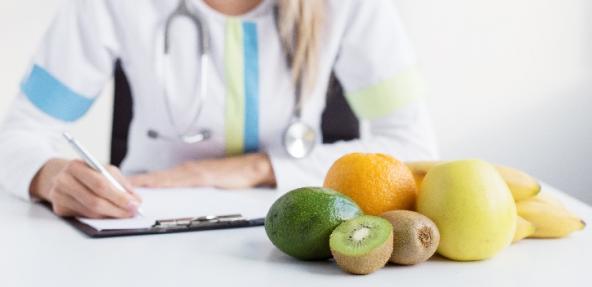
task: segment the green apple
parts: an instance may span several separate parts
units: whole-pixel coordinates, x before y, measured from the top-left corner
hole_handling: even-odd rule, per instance
[[[445,163],[435,166],[427,174],[421,186],[417,201],[417,211],[427,216],[435,222],[440,232],[441,238],[438,253],[450,259],[462,261],[480,260],[492,257],[511,243],[515,232],[517,217],[516,207],[509,189],[501,176],[492,165],[481,160],[462,160]]]

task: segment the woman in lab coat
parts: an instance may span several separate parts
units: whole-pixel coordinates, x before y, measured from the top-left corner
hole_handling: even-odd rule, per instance
[[[180,17],[166,30],[166,22],[179,5],[177,1],[95,0],[70,0],[62,7],[45,36],[22,83],[20,92],[2,126],[0,138],[0,183],[3,188],[24,198],[51,202],[55,213],[62,216],[111,217],[128,217],[134,215],[141,200],[132,187],[192,187],[207,186],[230,189],[274,185],[280,192],[304,185],[319,185],[332,162],[345,153],[357,151],[389,153],[402,160],[434,159],[438,154],[422,94],[415,58],[391,0],[187,0],[188,10],[206,27],[210,58],[205,96],[200,94],[202,70],[196,26]],[[80,161],[63,159],[55,147],[62,142],[61,133],[84,115],[111,77],[116,59],[121,61],[129,80],[133,96],[133,119],[130,127],[128,151],[120,169],[108,167],[130,193],[119,193],[99,174]],[[361,122],[361,138],[353,141],[321,144],[320,121],[329,79],[333,71],[342,84],[349,104]],[[297,90],[302,91],[300,120],[316,132],[316,147],[303,159],[295,159],[288,154],[283,144],[283,132],[292,123]],[[189,145],[178,138],[187,127],[191,132],[207,130],[209,139]],[[169,34],[168,66],[164,66],[165,29]]]

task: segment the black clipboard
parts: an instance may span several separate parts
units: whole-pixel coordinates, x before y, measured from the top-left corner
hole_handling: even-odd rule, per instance
[[[83,233],[92,238],[105,238],[127,236],[152,235],[157,234],[163,234],[200,231],[236,228],[240,228],[262,226],[264,225],[264,218],[246,219],[242,218],[238,220],[226,221],[204,221],[198,224],[197,224],[161,227],[157,226],[158,220],[152,228],[126,229],[113,229],[97,230],[91,226],[84,223],[75,218],[64,218],[68,223]],[[169,219],[168,221],[177,219]]]
[[[126,229],[112,229],[98,230],[84,223],[73,217],[62,218],[72,226],[89,237],[92,238],[105,238],[129,236],[164,234],[201,231],[225,229],[238,228],[255,227],[264,225],[265,218],[256,218],[250,219],[244,218],[239,214],[234,214],[211,217],[205,216],[189,218],[170,219],[156,220],[155,225],[150,228]],[[176,225],[170,224],[166,226],[157,226],[163,222],[167,222],[171,223],[182,222]],[[51,210],[51,205],[46,202],[42,202],[41,204]],[[230,218],[234,220],[220,220],[220,218]],[[191,224],[187,224],[187,220],[198,223]]]

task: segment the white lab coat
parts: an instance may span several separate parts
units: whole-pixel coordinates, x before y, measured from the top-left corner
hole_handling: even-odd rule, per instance
[[[61,156],[55,147],[70,124],[84,115],[112,75],[114,62],[119,58],[129,79],[133,97],[133,118],[130,128],[128,153],[120,168],[127,174],[169,168],[183,162],[253,151],[267,152],[271,160],[279,191],[307,185],[321,185],[323,177],[333,161],[344,154],[355,151],[388,153],[402,160],[434,159],[437,155],[436,145],[418,78],[415,58],[391,0],[329,0],[322,39],[317,85],[306,97],[302,119],[320,133],[320,121],[325,102],[327,84],[332,70],[343,85],[348,102],[362,123],[361,139],[327,145],[320,142],[310,156],[301,160],[291,159],[282,147],[282,134],[290,120],[294,105],[294,89],[280,44],[273,14],[274,0],[265,0],[252,11],[240,17],[227,17],[215,11],[200,0],[192,0],[192,8],[209,27],[212,44],[208,94],[202,101],[203,110],[193,129],[206,128],[212,130],[212,139],[195,145],[147,138],[146,131],[151,128],[174,138],[174,129],[188,127],[194,115],[200,73],[194,28],[179,20],[172,31],[172,70],[162,72],[164,22],[177,5],[177,1],[97,0],[70,0],[59,12],[45,36],[22,83],[21,92],[15,100],[0,131],[0,183],[3,188],[25,198],[29,198],[29,185],[34,175],[48,159]],[[168,118],[163,91],[163,79],[169,77],[169,88],[176,125],[172,125]]]

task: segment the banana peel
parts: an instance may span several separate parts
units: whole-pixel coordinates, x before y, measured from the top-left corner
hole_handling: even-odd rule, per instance
[[[514,243],[528,237],[533,235],[534,234],[536,229],[534,225],[530,222],[519,216],[517,216],[517,222],[516,229],[512,243]]]
[[[524,172],[517,169],[505,166],[499,165],[495,165],[496,168],[502,177],[503,177],[511,191],[515,201],[519,201],[533,197],[539,193],[541,189],[540,183],[533,177]]]
[[[584,221],[565,208],[560,202],[545,195],[523,200],[516,203],[518,215],[534,225],[535,229],[534,233],[527,237],[531,238],[559,238],[567,236],[576,231],[584,229],[586,225]]]

